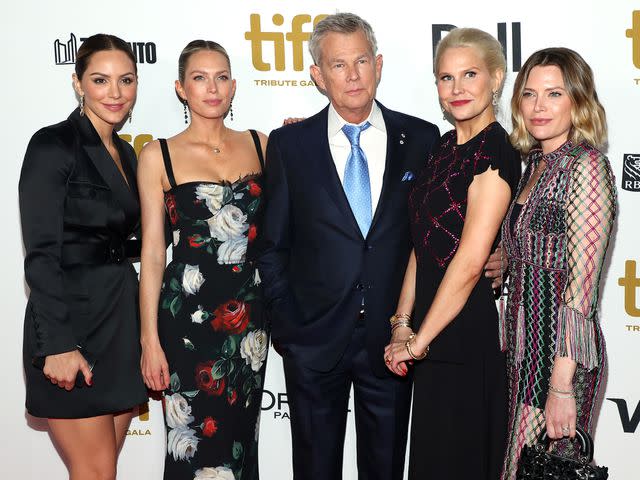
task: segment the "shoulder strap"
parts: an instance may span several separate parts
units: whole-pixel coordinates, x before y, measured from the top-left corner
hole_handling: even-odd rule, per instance
[[[159,140],[162,152],[163,159],[168,179],[171,186],[173,188],[177,187],[174,175],[170,156],[167,142],[165,138],[160,138]]]
[[[259,137],[256,131],[252,129],[249,130],[253,139],[259,160],[262,169],[264,170],[264,160],[263,153]]]

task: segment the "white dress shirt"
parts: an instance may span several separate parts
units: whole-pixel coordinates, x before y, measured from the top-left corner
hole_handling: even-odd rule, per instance
[[[366,156],[368,165],[370,182],[372,207],[372,218],[375,213],[382,187],[386,159],[387,139],[387,131],[382,113],[378,105],[374,102],[368,118],[363,123],[368,122],[372,125],[360,134],[360,146]],[[331,153],[340,181],[344,186],[344,173],[347,160],[351,151],[351,145],[349,140],[341,129],[347,122],[338,113],[331,104],[328,111],[328,139]]]

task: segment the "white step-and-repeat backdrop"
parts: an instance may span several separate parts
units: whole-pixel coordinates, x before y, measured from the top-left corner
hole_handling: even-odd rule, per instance
[[[603,280],[601,316],[609,354],[608,376],[596,429],[596,461],[609,467],[612,480],[640,479],[640,314],[639,281],[640,195],[640,1],[610,0],[507,2],[497,0],[442,2],[397,1],[393,2],[284,0],[220,2],[201,0],[183,0],[176,2],[110,0],[106,2],[25,0],[5,3],[0,21],[0,43],[2,47],[2,110],[0,138],[3,150],[0,192],[4,228],[0,241],[3,261],[0,282],[3,329],[0,367],[4,388],[0,397],[3,434],[1,478],[66,479],[66,470],[50,440],[45,423],[24,413],[24,385],[21,358],[22,321],[27,292],[22,268],[23,254],[17,197],[19,171],[28,139],[40,127],[63,120],[77,103],[70,83],[76,51],[83,38],[98,32],[113,33],[131,42],[139,63],[140,90],[132,121],[120,133],[138,150],[150,139],[172,135],[184,128],[182,108],[174,93],[178,54],[191,39],[202,38],[218,41],[228,49],[237,83],[233,129],[255,128],[267,133],[289,116],[309,116],[327,104],[309,78],[306,42],[314,20],[339,10],[356,12],[373,24],[385,62],[378,97],[387,107],[425,118],[439,125],[441,132],[451,128],[440,114],[432,72],[433,46],[452,26],[474,26],[495,34],[505,47],[509,70],[500,120],[509,129],[508,99],[516,72],[532,51],[549,46],[565,46],[580,51],[595,71],[599,94],[607,111],[610,130],[608,154],[615,172],[620,204],[617,232]],[[288,407],[280,357],[271,351],[262,406],[260,469],[265,480],[291,479]],[[152,400],[132,423],[120,460],[119,478],[159,480],[162,471],[164,434],[160,403]],[[354,427],[350,421],[345,450],[344,479],[356,479]]]

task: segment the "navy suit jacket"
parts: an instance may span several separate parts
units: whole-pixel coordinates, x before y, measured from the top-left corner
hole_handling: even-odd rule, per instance
[[[411,247],[407,201],[408,192],[439,136],[438,127],[423,120],[389,110],[380,104],[387,131],[387,151],[382,190],[368,235],[364,239],[349,205],[331,155],[327,134],[328,107],[304,121],[279,128],[270,134],[267,150],[265,194],[266,207],[262,231],[263,253],[258,261],[266,304],[271,321],[272,337],[282,353],[317,371],[329,371],[336,365],[348,345],[357,321],[363,297],[365,306],[366,346],[376,375],[387,375],[383,360],[383,351],[390,338],[389,318],[395,311]]]

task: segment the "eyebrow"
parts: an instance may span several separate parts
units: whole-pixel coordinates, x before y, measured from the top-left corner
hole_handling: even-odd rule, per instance
[[[111,77],[111,75],[99,72],[93,72],[89,74],[90,76],[99,75],[97,76]],[[135,75],[135,73],[133,72],[128,72],[123,74],[119,76],[122,77],[129,75]]]
[[[189,76],[190,75],[197,73],[203,74],[207,74],[208,72],[201,70],[196,69],[189,72]],[[223,70],[222,70],[214,72],[214,74],[218,75],[224,73],[229,73],[229,70],[225,69]]]
[[[557,90],[561,90],[566,91],[566,88],[564,87],[559,86],[555,86],[553,87],[549,87],[544,89],[544,91]],[[527,88],[525,85],[524,90],[535,90],[535,89],[528,87]]]

